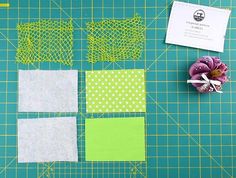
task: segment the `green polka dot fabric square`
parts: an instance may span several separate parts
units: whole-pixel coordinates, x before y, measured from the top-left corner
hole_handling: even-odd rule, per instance
[[[120,112],[146,112],[145,75],[144,70],[140,69],[133,70],[106,70],[90,71],[86,71],[86,109],[87,113],[97,113]]]

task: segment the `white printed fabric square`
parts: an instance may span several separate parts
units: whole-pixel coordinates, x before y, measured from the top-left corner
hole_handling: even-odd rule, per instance
[[[61,118],[51,118],[29,119],[18,119],[18,162],[22,163],[33,162],[42,162],[63,161],[69,161],[78,162],[77,139],[76,117],[63,117]]]
[[[143,69],[137,69],[133,70],[110,70],[86,71],[86,111],[89,113],[96,113],[119,112],[146,112],[145,74]]]
[[[20,70],[18,80],[19,98],[18,111],[21,112],[78,112],[78,72],[74,70]]]

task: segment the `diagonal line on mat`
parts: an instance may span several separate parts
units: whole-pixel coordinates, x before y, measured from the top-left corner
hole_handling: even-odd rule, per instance
[[[136,165],[131,162],[129,162],[131,166],[132,164],[133,168],[134,169],[142,176],[146,178],[147,176],[148,175],[144,175],[142,171],[142,170],[139,169]]]
[[[16,159],[18,157],[14,157],[4,168],[0,170],[0,175],[13,163]]]
[[[52,166],[56,163],[54,162],[52,163],[50,164],[52,165],[47,166],[47,168],[42,172],[41,173],[38,177],[37,175],[37,178],[40,178],[46,174],[48,170],[52,168]],[[47,177],[48,177],[48,176],[47,175]]]
[[[147,26],[145,29],[149,29],[148,28],[152,23],[158,19],[163,12],[165,12],[172,3],[174,0],[172,0],[159,14],[155,17],[154,18]],[[153,64],[156,63],[159,58],[167,52],[172,45],[170,45],[159,55],[161,56],[156,57],[152,63],[148,66],[146,70],[148,71]]]
[[[70,18],[71,18],[74,23],[75,24],[81,29],[83,33],[87,34],[88,33],[84,30],[83,29],[72,17],[72,16],[69,15],[60,5],[53,0],[51,0],[64,14]]]
[[[155,21],[159,18],[161,14],[167,10],[174,0],[172,0],[159,14],[155,17],[154,18],[147,26],[146,28],[147,28]]]
[[[155,58],[153,62],[148,66],[146,70],[148,70],[146,71],[150,70],[150,67],[156,63],[158,59],[164,55],[170,48],[171,47],[174,45],[169,45],[159,56]]]
[[[0,33],[7,41],[9,43],[16,49],[18,48],[10,41],[8,37],[7,37],[2,33],[0,31]],[[37,69],[39,68],[33,64],[30,64]]]
[[[172,117],[170,113],[169,113],[159,104],[149,95],[151,94],[148,94],[149,97],[156,105],[157,106],[167,115],[170,120],[171,118],[172,123],[173,121],[175,125],[176,123],[177,127],[178,127],[193,141],[199,148],[207,154],[210,158],[211,159],[229,176],[232,177],[228,171],[213,157],[199,142],[189,133]]]
[[[7,38],[1,31],[0,34],[13,46],[16,50],[16,46],[8,39],[10,38]]]

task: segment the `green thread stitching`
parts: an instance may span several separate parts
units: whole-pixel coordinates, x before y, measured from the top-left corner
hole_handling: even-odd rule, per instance
[[[140,16],[136,15],[135,14],[134,18],[122,20],[106,20],[98,22],[91,22],[87,23],[88,39],[88,61],[94,63],[100,61],[108,61],[113,62],[123,60],[132,59],[136,60],[140,58],[143,47],[144,39],[144,33],[145,27]]]
[[[70,20],[62,20],[58,21],[54,20],[40,20],[40,21],[21,24],[18,24],[17,28],[18,32],[18,47],[16,57],[16,61],[20,63],[27,64],[31,64],[37,62],[56,62],[72,66],[72,60],[73,54],[72,50],[73,44],[73,26],[71,18]]]

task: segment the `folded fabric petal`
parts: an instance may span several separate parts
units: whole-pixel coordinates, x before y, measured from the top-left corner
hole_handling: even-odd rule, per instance
[[[205,63],[197,62],[195,63],[190,67],[189,72],[190,76],[197,75],[195,74],[200,74],[208,72],[212,71],[211,70]]]
[[[213,58],[212,58],[209,56],[204,56],[201,58],[197,59],[196,63],[197,62],[204,63],[205,64],[211,69],[213,69],[214,65],[214,63]]]

